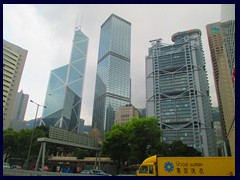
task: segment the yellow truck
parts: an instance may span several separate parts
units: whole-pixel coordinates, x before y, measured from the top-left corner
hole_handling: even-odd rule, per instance
[[[235,176],[235,157],[161,157],[157,155],[148,158],[143,161],[136,173],[138,177],[139,176]]]

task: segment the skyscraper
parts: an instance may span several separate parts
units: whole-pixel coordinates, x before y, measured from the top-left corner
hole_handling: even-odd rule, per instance
[[[7,129],[9,126],[12,113],[14,106],[15,99],[18,89],[22,74],[26,59],[28,51],[24,49],[5,40],[3,40],[3,129]]]
[[[218,156],[226,156],[227,154],[226,143],[224,141],[222,130],[221,120],[220,118],[219,109],[218,107],[214,107],[212,108],[213,116],[213,126],[215,131],[216,143],[217,148]]]
[[[222,21],[206,25],[208,39],[213,67],[214,82],[215,82],[217,98],[219,106],[220,117],[222,118],[221,122],[223,127],[223,133],[225,141],[230,144],[231,152],[232,153],[228,152],[228,155],[232,154],[234,157],[235,153],[235,84],[234,80],[232,76],[235,66],[235,5],[222,5]]]
[[[12,130],[18,131],[22,129],[24,129],[25,124],[24,121],[25,114],[28,102],[29,96],[28,94],[24,94],[22,90],[21,91],[17,93],[15,100],[14,107],[11,117],[10,127],[14,129]]]
[[[114,123],[115,113],[118,109],[120,107],[130,103],[130,57],[131,35],[131,23],[113,14],[101,25],[100,41],[98,59],[97,71],[95,88],[95,92],[93,113],[92,126],[96,124],[98,129],[100,129],[103,137],[105,132],[109,131]]]
[[[211,104],[209,94],[209,88],[206,71],[204,54],[203,54],[201,38],[201,31],[197,29],[175,33],[172,37],[173,45],[167,45],[161,42],[161,39],[150,41],[152,44],[148,51],[148,55],[146,58],[146,101],[147,117],[152,116],[156,117],[159,121],[159,126],[162,132],[162,142],[171,143],[175,140],[180,140],[187,145],[195,148],[201,152],[205,156],[213,156],[217,155],[214,137],[214,132],[212,128],[211,123],[213,120],[211,109]]]
[[[80,28],[76,27],[73,40],[71,56],[69,64],[58,68],[51,71],[44,105],[48,108],[43,109],[42,123],[49,126],[50,125],[59,127],[73,131],[78,131],[80,123],[81,125],[83,120],[80,120],[80,115],[82,99],[83,83],[84,83],[85,69],[87,55],[88,41],[88,37],[81,32]]]

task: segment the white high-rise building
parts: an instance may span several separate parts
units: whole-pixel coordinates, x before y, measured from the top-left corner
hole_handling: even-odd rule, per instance
[[[11,118],[10,127],[14,129],[12,130],[18,131],[22,129],[24,129],[25,125],[24,119],[27,106],[28,102],[29,96],[28,94],[24,94],[22,90],[21,91],[17,93],[15,100],[13,112]]]
[[[7,129],[10,125],[10,121],[14,106],[15,100],[22,74],[26,59],[28,51],[24,49],[5,40],[3,40],[3,129]]]

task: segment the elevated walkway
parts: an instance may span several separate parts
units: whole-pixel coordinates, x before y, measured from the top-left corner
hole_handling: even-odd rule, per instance
[[[51,143],[69,146],[77,148],[87,149],[96,151],[96,157],[95,164],[97,164],[98,163],[100,167],[100,149],[101,151],[100,144],[102,142],[97,142],[99,141],[98,138],[94,137],[90,137],[86,135],[80,134],[74,133],[76,132],[71,132],[67,130],[61,128],[50,126],[49,133],[49,138],[46,137],[40,138],[37,139],[38,142],[41,142],[41,146],[39,152],[38,157],[35,168],[35,172],[39,164],[40,159],[42,156],[42,169],[44,168],[45,162],[46,143]]]

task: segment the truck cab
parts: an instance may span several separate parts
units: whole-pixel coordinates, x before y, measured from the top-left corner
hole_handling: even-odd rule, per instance
[[[137,176],[235,176],[235,157],[164,157],[156,155],[148,158],[143,161],[139,168],[139,169],[136,173]]]
[[[156,162],[156,156],[151,156],[153,157],[150,157],[144,160],[143,162],[139,168],[139,170],[137,170],[137,176],[157,176],[156,173],[157,169]]]

